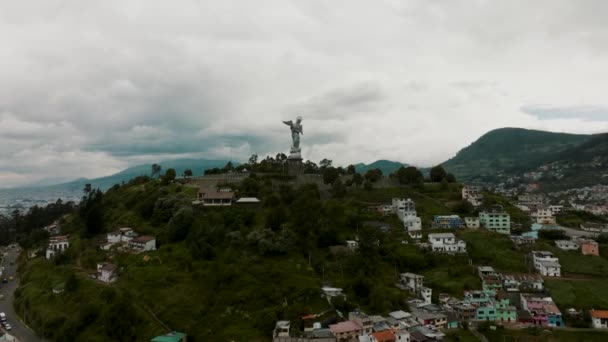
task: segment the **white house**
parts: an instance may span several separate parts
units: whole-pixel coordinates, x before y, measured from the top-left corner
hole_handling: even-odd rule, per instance
[[[129,243],[130,246],[137,251],[141,252],[143,251],[147,251],[156,250],[156,241],[155,237],[149,236],[138,236],[140,237],[133,238]]]
[[[97,266],[97,278],[101,281],[107,283],[112,283],[116,280],[117,276],[117,266],[113,264],[107,263],[98,263]]]
[[[358,249],[358,242],[354,240],[346,240],[346,245],[350,250],[354,252],[354,251]]]
[[[401,221],[403,221],[404,227],[408,233],[410,237],[414,239],[418,239],[422,238],[422,231],[421,218],[416,216],[407,216]]]
[[[69,246],[69,238],[66,234],[66,236],[58,236],[52,237],[49,239],[49,243],[46,252],[46,259],[51,259],[56,253],[60,253],[66,250]]]
[[[404,273],[400,274],[400,283],[408,289],[413,292],[417,292],[419,288],[423,287],[424,280],[424,276],[418,275],[413,273],[407,272],[408,273]]]
[[[561,277],[561,266],[559,263],[559,259],[550,252],[546,251],[532,251],[531,253],[534,266],[539,272],[542,276],[548,276]]]
[[[329,299],[329,298],[341,296],[344,296],[342,288],[337,288],[326,286],[325,286],[321,288],[321,290],[324,296]]]
[[[436,252],[453,253],[466,253],[466,244],[463,240],[456,239],[454,233],[434,233],[428,235],[428,239],[431,246],[432,251]]]
[[[604,310],[590,310],[590,315],[592,320],[592,324],[593,328],[598,329],[604,329],[608,328],[608,311]]]
[[[572,240],[556,240],[555,243],[555,245],[559,248],[563,250],[578,250],[579,248],[580,247],[578,243]]]
[[[480,221],[478,217],[465,217],[465,224],[467,228],[472,229],[476,229],[480,228]]]
[[[107,233],[107,239],[108,243],[113,244],[125,242],[123,243],[129,243],[133,238],[137,237],[137,233],[134,232],[132,228],[125,227],[109,233]]]
[[[531,217],[537,222],[535,223],[544,224],[553,224],[556,222],[552,210],[547,207],[542,207],[535,210],[537,211],[532,212]]]

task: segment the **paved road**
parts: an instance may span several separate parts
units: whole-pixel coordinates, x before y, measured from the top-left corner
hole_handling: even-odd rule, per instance
[[[12,276],[16,279],[0,285],[0,292],[5,296],[5,300],[0,300],[0,312],[4,312],[7,316],[7,320],[12,327],[12,329],[9,333],[17,337],[22,342],[34,342],[47,341],[35,335],[36,334],[18,319],[13,307],[13,295],[15,290],[18,286],[18,280],[16,272],[16,263],[17,255],[16,248],[9,250],[1,265],[5,267],[1,278],[8,278]]]

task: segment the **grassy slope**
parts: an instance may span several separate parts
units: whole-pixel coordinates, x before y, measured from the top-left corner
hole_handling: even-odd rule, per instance
[[[206,261],[193,258],[184,243],[164,244],[158,252],[149,253],[150,261],[144,261],[141,255],[118,255],[114,261],[122,267],[121,277],[112,288],[131,299],[135,305],[139,319],[136,328],[142,341],[163,331],[161,325],[150,315],[149,310],[171,328],[187,332],[193,341],[214,339],[241,341],[266,341],[276,319],[291,319],[295,321],[302,315],[328,309],[327,303],[318,295],[322,280],[344,287],[350,300],[370,312],[380,313],[384,310],[402,307],[407,295],[393,287],[398,272],[411,271],[425,274],[427,286],[435,288],[434,295],[444,291],[460,297],[463,290],[481,287],[475,267],[468,265],[470,257],[475,265],[491,265],[501,271],[527,271],[523,254],[515,250],[507,237],[482,230],[456,232],[468,244],[469,256],[452,257],[420,253],[412,244],[405,245],[400,242],[408,239],[398,220],[390,216],[381,219],[389,223],[394,229],[383,237],[380,252],[382,260],[374,264],[372,295],[385,300],[381,308],[370,302],[359,302],[353,283],[359,263],[366,261],[354,257],[336,258],[329,256],[325,248],[312,252],[313,269],[308,267],[308,260],[298,252],[276,257],[265,257],[230,247],[220,252],[214,260]],[[58,266],[42,260],[36,260],[27,264],[27,283],[20,291],[27,304],[28,316],[34,326],[45,331],[61,326],[62,320],[69,320],[72,314],[81,310],[84,302],[104,310],[103,293],[108,287],[86,278],[83,273],[77,273],[80,285],[75,292],[62,294],[60,300],[50,293],[50,284],[63,281],[73,266]],[[394,197],[409,197],[415,200],[426,231],[433,214],[450,214],[450,206],[460,195],[460,187],[454,183],[444,190],[437,184],[427,184],[422,192],[408,187],[350,191],[346,198],[334,204],[336,210],[345,210],[345,216],[372,203],[388,203]],[[107,213],[108,226],[132,226],[141,232],[162,233],[163,229],[127,207],[129,202],[141,202],[158,190],[152,186],[136,186],[108,196],[114,203]],[[88,246],[88,242],[75,239],[72,246],[79,251],[77,264],[90,271],[104,256]],[[79,337],[94,341],[103,339],[101,314],[93,323],[81,329]],[[565,282],[554,284],[548,281],[560,306],[569,304],[572,300]],[[581,259],[573,254],[571,260],[564,257],[564,271],[574,270]],[[352,238],[357,232],[356,227],[340,226],[341,239]],[[600,282],[592,282],[588,292],[581,292],[581,299],[592,291],[599,293]],[[589,263],[590,270],[597,270],[603,258]],[[258,212],[255,225],[264,224]],[[173,186],[168,192],[175,194],[177,190]],[[191,197],[194,192],[184,189]]]

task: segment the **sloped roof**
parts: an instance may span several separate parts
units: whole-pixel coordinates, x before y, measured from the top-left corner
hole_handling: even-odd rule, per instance
[[[595,318],[608,319],[608,310],[591,310],[590,313],[591,317]]]

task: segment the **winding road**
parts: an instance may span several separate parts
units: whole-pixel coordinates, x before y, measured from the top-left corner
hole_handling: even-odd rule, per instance
[[[6,314],[8,323],[12,326],[12,330],[8,332],[15,336],[22,342],[33,342],[46,341],[38,336],[18,318],[14,310],[13,303],[13,295],[18,285],[18,279],[16,271],[16,261],[18,254],[16,246],[15,248],[9,248],[2,260],[2,266],[4,267],[4,271],[2,271],[2,279],[9,279],[10,275],[14,277],[14,280],[4,283],[0,283],[0,293],[4,294],[4,299],[0,301],[0,312],[4,312]]]

